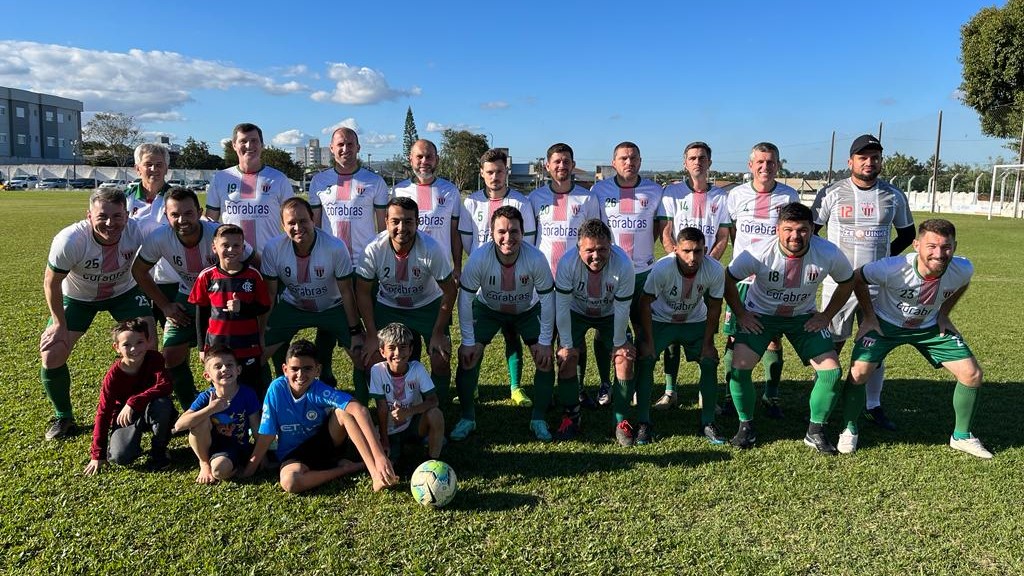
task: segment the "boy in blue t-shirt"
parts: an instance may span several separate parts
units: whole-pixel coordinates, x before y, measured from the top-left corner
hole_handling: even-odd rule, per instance
[[[346,392],[335,390],[317,379],[321,371],[315,346],[307,340],[298,340],[288,348],[283,367],[284,375],[272,381],[265,397],[258,438],[251,458],[241,476],[248,477],[256,471],[273,440],[277,438],[277,457],[280,462],[280,485],[286,492],[295,493],[305,491],[347,474],[366,468],[371,474],[374,492],[398,482],[395,473],[378,440],[367,409]],[[363,460],[361,464],[338,458],[339,449],[346,439],[350,440]]]
[[[242,370],[234,353],[224,345],[214,345],[205,352],[203,377],[211,383],[211,387],[199,394],[189,409],[176,421],[175,430],[189,430],[189,443],[199,460],[200,470],[195,482],[202,484],[210,484],[231,478],[250,457],[252,449],[249,439],[249,431],[258,429],[260,419],[260,404],[255,391],[248,386],[240,385],[238,378]]]

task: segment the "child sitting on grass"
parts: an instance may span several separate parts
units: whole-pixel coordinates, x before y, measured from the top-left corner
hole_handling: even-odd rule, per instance
[[[248,462],[252,452],[252,446],[249,441],[249,429],[256,430],[259,426],[261,405],[254,390],[239,383],[238,379],[241,369],[233,352],[224,345],[215,345],[206,351],[203,377],[211,383],[211,387],[200,393],[187,411],[176,421],[175,430],[189,430],[189,443],[199,460],[200,471],[195,481],[200,484],[210,484],[230,478]]]
[[[83,472],[86,476],[97,474],[108,459],[120,465],[130,464],[142,454],[141,439],[144,432],[151,431],[153,435],[147,468],[152,471],[162,470],[171,465],[167,450],[171,434],[171,425],[176,415],[171,398],[172,386],[165,369],[163,356],[150,348],[148,324],[137,318],[120,322],[112,332],[114,348],[120,356],[106,373],[101,388],[94,424],[90,460]]]

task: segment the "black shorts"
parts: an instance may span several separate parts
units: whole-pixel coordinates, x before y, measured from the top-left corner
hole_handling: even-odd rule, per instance
[[[253,448],[252,444],[240,444],[233,439],[220,434],[214,433],[212,436],[211,445],[209,450],[210,460],[212,461],[214,457],[225,456],[230,459],[235,469],[238,470],[245,467],[252,454]]]
[[[291,461],[298,461],[312,470],[328,470],[337,467],[338,462],[351,444],[347,438],[340,446],[335,446],[329,431],[329,424],[326,420],[324,424],[315,434],[289,453],[284,459],[282,463],[287,463]]]

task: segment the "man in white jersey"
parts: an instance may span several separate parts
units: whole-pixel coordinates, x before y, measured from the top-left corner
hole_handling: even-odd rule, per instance
[[[165,224],[147,235],[132,266],[132,274],[139,287],[153,302],[154,309],[159,309],[167,320],[162,337],[162,351],[167,371],[171,378],[176,398],[182,406],[183,413],[189,409],[197,394],[189,360],[190,348],[197,346],[197,332],[191,322],[196,316],[195,306],[188,302],[188,297],[199,274],[207,267],[217,265],[218,259],[213,250],[213,239],[219,223],[200,219],[201,205],[195,192],[180,186],[170,189],[162,198]],[[159,262],[167,262],[179,280],[174,294],[168,296],[154,280],[150,273]],[[242,257],[245,263],[258,266],[258,257],[247,243]]]
[[[584,221],[595,218],[603,220],[603,214],[595,196],[587,189],[576,184],[572,178],[575,167],[573,148],[564,143],[556,143],[547,150],[546,169],[550,177],[549,183],[532,191],[528,196],[537,227],[536,245],[547,258],[552,276],[556,273],[557,266],[562,256],[576,244],[576,237],[579,227]],[[595,401],[581,388],[578,401],[586,408],[597,408]],[[581,373],[585,371],[586,357],[585,349],[581,348],[581,355],[578,363]],[[580,378],[581,386],[584,379]]]
[[[850,453],[856,450],[858,438],[857,420],[864,402],[864,384],[892,350],[904,344],[911,344],[936,368],[945,367],[957,380],[953,396],[955,423],[949,442],[951,448],[985,459],[994,457],[971,432],[978,394],[984,375],[976,359],[950,318],[952,310],[968,288],[974,267],[967,258],[953,256],[956,246],[956,230],[952,223],[943,219],[931,219],[920,223],[913,253],[873,261],[858,269],[855,275],[854,289],[862,315],[855,342],[844,399],[844,418],[848,424],[839,437],[839,452]],[[874,296],[869,291],[871,285],[878,287]]]
[[[642,162],[639,148],[634,142],[625,141],[618,144],[613,150],[612,165],[616,173],[614,177],[596,182],[591,192],[597,199],[601,207],[605,220],[612,231],[615,244],[624,250],[633,262],[636,283],[630,314],[634,331],[639,330],[638,303],[647,276],[655,261],[654,252],[655,239],[660,238],[666,225],[661,186],[655,182],[639,175]],[[598,403],[603,406],[612,403],[610,368],[606,359],[610,357],[605,338],[594,340],[594,350],[601,383],[598,394]]]
[[[394,188],[392,196],[410,198],[416,202],[419,210],[419,229],[445,249],[450,248],[450,259],[457,279],[462,267],[462,254],[463,250],[458,220],[461,214],[461,194],[457,187],[450,181],[438,177],[434,174],[438,163],[438,155],[435,143],[421,138],[410,147],[409,160],[414,176],[397,184]]]
[[[460,279],[459,308],[461,340],[456,381],[460,402],[461,417],[450,434],[451,440],[463,440],[476,429],[475,394],[485,347],[499,331],[506,330],[520,335],[529,348],[536,365],[535,396],[530,428],[538,440],[550,441],[552,437],[545,419],[545,413],[551,400],[554,384],[551,348],[554,319],[553,280],[546,260],[539,250],[522,241],[523,216],[514,206],[503,206],[496,209],[491,216],[490,228],[492,240],[475,250],[468,260]],[[569,396],[575,400],[576,391],[569,389]]]
[[[558,263],[555,280],[556,296],[556,324],[559,336],[558,359],[558,386],[564,413],[557,435],[562,439],[571,439],[578,435],[580,428],[580,415],[576,392],[579,388],[577,365],[581,349],[586,347],[585,334],[591,328],[611,339],[608,363],[615,359],[616,382],[613,388],[617,437],[622,430],[628,432],[629,442],[624,444],[620,435],[620,444],[633,445],[632,425],[626,419],[629,402],[634,393],[636,349],[627,339],[630,307],[635,287],[635,276],[632,258],[623,248],[612,244],[612,231],[599,219],[589,219],[579,229],[576,249],[566,253]],[[650,385],[636,390],[638,405],[638,424],[635,439],[637,444],[651,443],[653,432],[649,417]],[[595,349],[595,357],[602,352]]]
[[[287,177],[279,171],[262,163],[261,156],[263,145],[263,134],[258,126],[248,123],[237,124],[232,133],[232,146],[238,157],[239,165],[215,173],[208,188],[206,203],[206,217],[212,221],[235,224],[242,228],[246,241],[258,251],[271,239],[280,234],[280,208],[283,201],[293,195],[291,184]]]
[[[824,188],[817,195],[812,209],[815,213],[815,234],[827,225],[827,237],[843,251],[855,269],[873,261],[901,253],[913,242],[915,233],[913,219],[906,196],[901,190],[878,178],[882,168],[882,145],[873,135],[865,134],[855,139],[851,147],[848,165],[851,171],[851,176]],[[886,415],[880,403],[880,396],[884,379],[884,364],[873,372],[867,386],[866,417],[884,429],[892,431],[897,427]],[[855,297],[851,297],[834,318],[831,328],[837,351],[841,351],[845,343],[852,335],[854,317],[858,314]],[[823,286],[823,299],[830,298],[835,289],[835,284],[827,279]],[[897,236],[890,241],[891,231],[895,227]]]
[[[419,358],[420,339],[427,343],[432,379],[440,401],[447,401],[451,375],[450,361],[451,345],[449,330],[457,289],[449,252],[427,235],[416,228],[419,218],[416,201],[406,197],[393,197],[387,204],[385,219],[386,230],[367,246],[357,270],[356,296],[358,309],[367,334],[362,357],[364,371],[381,360],[376,328],[395,322],[403,323],[417,334],[413,351],[413,358]],[[376,295],[371,293],[375,282],[379,286]]]
[[[798,201],[784,206],[779,210],[775,240],[763,242],[738,254],[726,269],[725,298],[735,314],[738,330],[729,378],[733,401],[741,424],[731,443],[739,449],[752,448],[756,441],[753,420],[756,398],[751,377],[752,370],[771,342],[786,336],[803,362],[815,369],[815,381],[810,397],[810,423],[803,442],[823,454],[833,455],[838,452],[825,436],[824,425],[841,389],[840,367],[828,328],[833,316],[846,301],[852,289],[853,271],[846,257],[835,245],[812,233],[812,212]],[[820,313],[816,307],[817,290],[825,276],[831,276],[839,285],[832,298]],[[742,300],[736,284],[741,280],[753,276],[754,280]]]
[[[268,243],[263,250],[261,270],[271,299],[277,301],[267,321],[263,364],[303,328],[315,328],[332,339],[331,350],[334,342],[348,349],[354,365],[352,378],[356,399],[365,404],[369,398],[366,375],[361,369],[363,330],[356,306],[352,284],[354,273],[348,248],[343,241],[314,226],[313,209],[306,200],[294,196],[283,203],[280,222],[286,233]],[[279,282],[285,288],[277,298]]]
[[[471,256],[476,249],[491,240],[490,224],[492,215],[497,208],[508,205],[519,209],[523,220],[523,241],[533,245],[536,238],[536,227],[533,213],[525,196],[517,190],[509,189],[507,184],[508,168],[508,155],[500,149],[490,149],[480,157],[480,174],[485,188],[472,193],[463,201],[462,214],[459,220],[459,231],[466,254]],[[533,403],[521,387],[523,351],[519,336],[511,326],[502,330],[505,346],[506,361],[510,378],[510,393],[513,403],[519,406],[530,407]]]
[[[67,362],[76,343],[87,331],[98,311],[108,311],[115,321],[142,317],[150,326],[150,342],[155,344],[155,330],[150,301],[138,288],[130,272],[131,264],[145,236],[137,224],[128,218],[124,193],[112,190],[97,190],[90,195],[87,218],[63,229],[53,239],[44,276],[44,293],[49,313],[48,323],[40,339],[41,379],[45,391],[55,411],[54,419],[48,425],[44,436],[48,440],[66,437],[75,430],[71,399],[71,378]]]
[[[640,314],[644,338],[638,343],[639,365],[638,382],[653,384],[654,359],[671,344],[681,345],[688,362],[698,362],[700,370],[699,388],[702,397],[709,400],[701,404],[701,425],[698,433],[714,444],[723,444],[725,440],[715,422],[716,413],[718,352],[715,348],[714,340],[721,314],[724,291],[724,271],[718,260],[706,256],[705,235],[698,227],[683,227],[673,240],[673,252],[658,260],[646,281],[640,303]]]
[[[776,241],[776,224],[779,210],[786,204],[799,201],[799,194],[792,188],[776,181],[779,165],[779,150],[773,143],[761,142],[752,147],[748,167],[752,175],[751,181],[733,188],[728,194],[727,209],[732,225],[730,229],[734,260],[744,251],[755,251],[764,242],[772,243]],[[765,391],[761,398],[766,407],[768,417],[777,419],[783,417],[779,399],[779,385],[783,368],[783,357],[780,339],[769,344],[762,358],[762,363],[765,373]],[[726,370],[730,369],[736,333],[736,321],[727,307],[723,332],[728,337],[724,359]],[[739,289],[742,298],[753,279],[744,278]],[[730,410],[733,405],[727,397],[723,410]]]

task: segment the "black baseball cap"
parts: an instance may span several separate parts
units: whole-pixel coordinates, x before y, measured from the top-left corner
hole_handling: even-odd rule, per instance
[[[850,157],[865,150],[874,149],[881,151],[884,150],[878,139],[874,136],[870,134],[865,134],[856,138],[850,148]]]

